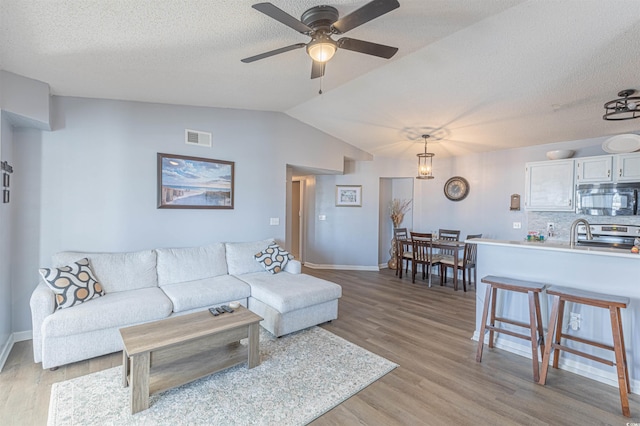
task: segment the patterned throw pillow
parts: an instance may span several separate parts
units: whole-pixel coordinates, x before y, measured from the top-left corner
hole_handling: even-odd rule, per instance
[[[93,272],[90,267],[89,258],[84,258],[70,265],[58,268],[40,268],[39,272],[49,287],[56,295],[57,309],[68,308],[82,303],[94,298],[106,295],[101,285],[97,280]]]
[[[294,258],[293,256],[283,249],[276,243],[270,245],[265,249],[255,255],[256,260],[263,265],[265,269],[273,274],[277,273],[284,269],[289,260]]]

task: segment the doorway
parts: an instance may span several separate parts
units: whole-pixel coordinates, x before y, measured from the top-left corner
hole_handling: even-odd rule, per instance
[[[380,178],[380,191],[379,198],[380,202],[379,215],[379,267],[387,267],[387,263],[390,259],[391,251],[391,241],[393,237],[393,224],[390,219],[389,210],[389,205],[393,199],[408,200],[413,200],[414,196],[414,178]],[[413,210],[413,201],[411,207],[406,213],[400,227],[406,227],[410,232],[413,228],[413,221],[414,217]]]
[[[302,206],[302,199],[301,188],[302,188],[300,180],[296,180],[292,182],[291,201],[291,211],[289,212],[291,220],[291,241],[290,253],[297,259],[302,259],[300,250],[302,233],[301,228]]]

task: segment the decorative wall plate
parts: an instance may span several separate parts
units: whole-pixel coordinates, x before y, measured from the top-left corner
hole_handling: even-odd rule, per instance
[[[456,176],[451,178],[445,183],[444,188],[444,193],[446,197],[450,200],[455,201],[461,201],[468,195],[469,191],[469,185],[468,181],[464,177]]]
[[[628,153],[636,151],[640,149],[640,136],[635,134],[620,134],[612,137],[606,140],[602,145],[602,147],[605,152],[614,154],[621,153]]]

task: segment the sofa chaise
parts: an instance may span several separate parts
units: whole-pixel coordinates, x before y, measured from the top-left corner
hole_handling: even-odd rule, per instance
[[[341,296],[341,287],[337,284],[301,273],[301,263],[290,259],[279,273],[272,273],[256,260],[256,255],[274,243],[273,239],[243,243],[219,243],[204,247],[182,248],[163,248],[126,253],[106,253],[60,252],[52,256],[52,268],[60,268],[84,258],[88,259],[93,273],[104,291],[104,295],[64,309],[57,309],[56,295],[43,279],[36,287],[30,301],[32,316],[34,362],[42,362],[42,368],[51,368],[123,350],[119,329],[123,327],[189,313],[236,301],[265,319],[260,324],[276,337],[336,319],[338,312],[338,300]]]

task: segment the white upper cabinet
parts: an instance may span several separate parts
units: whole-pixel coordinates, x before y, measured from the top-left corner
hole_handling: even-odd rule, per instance
[[[617,168],[616,178],[618,182],[640,182],[640,153],[632,153],[628,154],[623,154],[617,155],[617,163],[616,170]]]
[[[576,183],[600,183],[613,182],[614,174],[613,172],[614,156],[610,155],[602,156],[579,158],[575,160],[576,174]]]
[[[563,160],[532,162],[526,164],[526,174],[525,179],[526,183],[525,194],[525,209],[532,211],[574,211],[574,196],[575,192],[574,185],[574,159]]]

